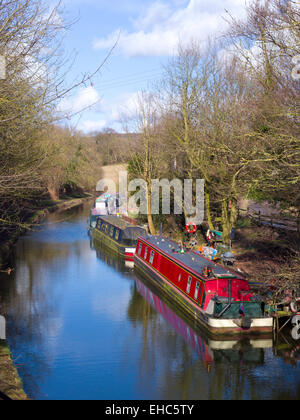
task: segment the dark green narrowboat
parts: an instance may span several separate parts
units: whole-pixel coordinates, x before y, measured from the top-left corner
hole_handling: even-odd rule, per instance
[[[136,226],[116,216],[110,215],[108,216],[102,216],[98,217],[96,228],[95,228],[93,233],[94,241],[106,246],[129,261],[133,261],[135,253],[138,238],[147,234],[146,230],[142,227]]]

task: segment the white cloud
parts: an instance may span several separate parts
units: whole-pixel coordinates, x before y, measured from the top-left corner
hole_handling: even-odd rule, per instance
[[[100,131],[104,128],[109,127],[116,128],[121,132],[124,124],[131,124],[136,114],[138,103],[138,91],[133,93],[123,93],[109,100],[102,100],[100,104],[96,107],[92,113],[89,113],[80,119],[76,126],[77,129],[85,133],[90,133]]]
[[[133,118],[136,114],[138,105],[138,98],[139,92],[135,92],[133,93],[125,93],[121,95],[110,105],[111,109],[111,122],[120,122],[121,120]]]
[[[119,51],[129,57],[136,56],[165,56],[173,55],[176,50],[179,41],[189,41],[192,39],[205,40],[209,36],[224,30],[226,23],[223,18],[225,15],[225,10],[229,10],[232,15],[241,17],[245,12],[245,0],[190,0],[186,6],[175,9],[165,2],[158,1],[153,3],[144,14],[133,22],[134,31],[130,32],[126,30],[119,29],[106,37],[94,41],[94,49],[106,49],[112,46],[116,41],[120,32],[121,34],[118,46]]]
[[[100,95],[94,87],[90,86],[88,87],[80,88],[76,96],[72,98],[64,98],[60,103],[58,107],[58,111],[65,114],[75,114],[80,112],[96,104],[100,101]]]
[[[144,28],[145,29],[150,28],[154,25],[162,24],[171,16],[172,12],[170,6],[164,3],[157,1],[152,4],[149,8],[146,15],[141,17],[139,20],[134,22],[134,26],[138,29],[140,28]]]
[[[100,131],[107,126],[107,124],[105,120],[101,120],[97,119],[99,120],[86,120],[79,124],[77,128],[81,131],[85,133],[89,133],[96,132]]]
[[[110,296],[108,292],[104,298],[104,294],[95,294],[92,299],[92,307],[93,313],[97,316],[105,317],[111,319],[111,321],[120,323],[124,321],[127,317],[127,310],[128,302],[130,299],[130,292],[128,289],[120,290],[119,289],[117,301],[113,295]]]

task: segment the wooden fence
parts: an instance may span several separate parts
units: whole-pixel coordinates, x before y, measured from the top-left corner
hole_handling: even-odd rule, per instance
[[[282,216],[277,214],[275,215],[264,215],[261,211],[257,211],[253,209],[247,208],[249,209],[244,209],[238,208],[239,216],[249,217],[251,220],[260,225],[268,226],[279,229],[297,232],[300,233],[300,218],[295,218]]]

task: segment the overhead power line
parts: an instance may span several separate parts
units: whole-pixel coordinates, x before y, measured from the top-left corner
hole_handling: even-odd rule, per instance
[[[149,81],[149,82],[156,79],[160,76],[162,75],[161,69],[160,71],[149,70],[149,71],[142,72],[133,74],[126,77],[123,77],[112,79],[109,81],[97,83],[97,88],[101,91],[110,89],[114,88],[125,87],[134,84],[143,83]]]

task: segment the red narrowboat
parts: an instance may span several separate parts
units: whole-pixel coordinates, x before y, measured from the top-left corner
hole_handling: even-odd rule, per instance
[[[273,327],[273,319],[265,313],[264,303],[260,301],[251,293],[248,281],[238,274],[220,265],[215,263],[192,251],[184,252],[176,243],[161,236],[149,236],[139,237],[134,260],[136,269],[142,272],[146,277],[154,282],[175,303],[182,309],[195,321],[214,334],[234,335],[272,333]]]

